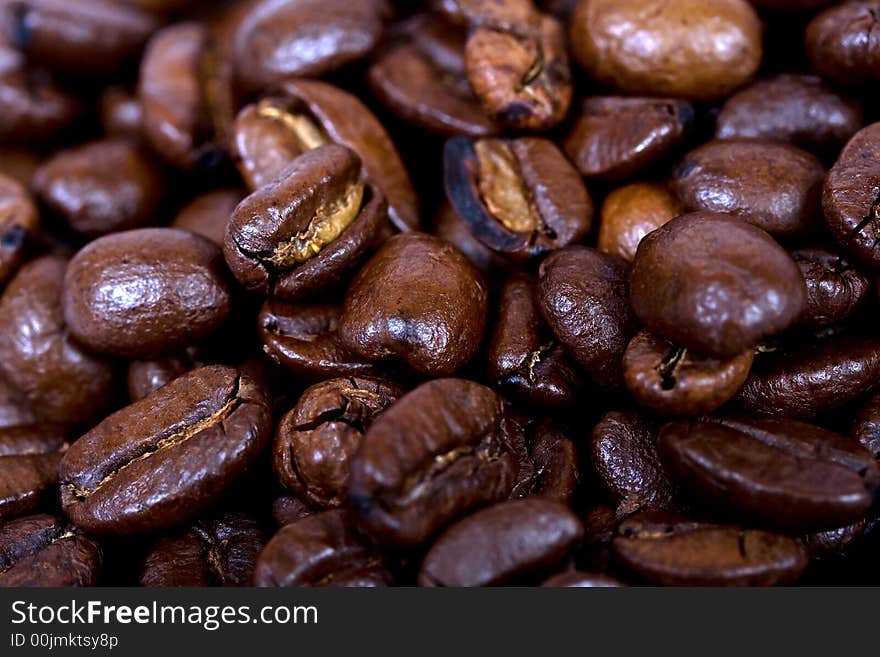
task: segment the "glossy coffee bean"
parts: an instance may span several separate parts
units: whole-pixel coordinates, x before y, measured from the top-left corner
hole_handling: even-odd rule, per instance
[[[488,374],[491,382],[520,402],[546,408],[557,408],[574,402],[580,383],[580,377],[573,364],[553,337],[544,322],[538,305],[535,282],[531,276],[521,273],[513,276],[505,282],[499,293],[495,321],[488,343]]]
[[[28,248],[35,237],[39,226],[39,213],[26,188],[16,180],[6,175],[0,174],[0,290],[24,262]]]
[[[513,268],[512,262],[502,255],[492,250],[483,242],[476,238],[448,201],[442,204],[435,217],[432,228],[432,234],[451,243],[468,258],[475,267],[489,279]]]
[[[339,325],[339,336],[344,346],[364,358],[377,361],[393,356],[403,361],[416,371],[437,376],[450,374],[458,370],[473,357],[481,342],[487,314],[488,291],[482,276],[464,256],[448,243],[420,232],[394,236],[363,266],[352,282],[346,296]]]
[[[679,146],[684,140],[693,121],[694,109],[690,103],[673,99],[655,98],[631,98],[619,96],[596,96],[585,100],[573,128],[562,143],[566,153],[584,177],[613,181],[623,180],[642,171]]]
[[[624,380],[631,394],[642,405],[665,415],[695,415],[714,411],[734,396],[746,380],[754,357],[754,351],[749,349],[731,358],[722,360],[700,356],[683,347],[677,346],[647,331],[640,331],[630,342],[623,357]]]
[[[138,140],[141,136],[143,120],[141,106],[133,92],[122,86],[113,86],[107,88],[101,96],[100,103],[100,117],[102,129],[108,137]]]
[[[139,582],[144,587],[160,587],[250,586],[257,557],[263,546],[263,538],[257,522],[246,513],[230,512],[201,521],[175,536],[161,539],[155,544],[146,557]]]
[[[45,454],[61,451],[66,448],[67,431],[65,425],[50,423],[24,423],[16,425],[0,427],[0,457],[18,455]]]
[[[444,151],[444,179],[447,197],[458,215],[476,237],[490,248],[519,259],[534,257],[582,240],[590,230],[593,213],[592,202],[577,172],[551,141],[537,138],[523,138],[514,140],[486,139],[473,140],[461,137],[447,141]]]
[[[41,166],[35,175],[33,185],[43,202],[73,230],[90,237],[97,237],[108,233],[131,229],[155,222],[164,187],[163,176],[147,154],[132,142],[120,139],[98,141],[60,152]]]
[[[17,427],[23,425],[30,425],[36,422],[36,417],[29,407],[23,396],[24,395],[8,382],[7,383],[0,370],[0,429],[4,429],[8,427]]]
[[[224,255],[229,268],[241,284],[250,290],[284,299],[294,299],[314,294],[335,283],[364,259],[386,234],[385,200],[375,187],[368,185],[361,176],[361,162],[353,151],[334,143],[304,153],[290,164],[276,181],[259,189],[241,202],[234,210],[227,225],[224,241]]]
[[[275,523],[275,527],[279,529],[287,525],[313,514],[312,509],[298,498],[291,496],[282,496],[274,500],[272,504],[272,517]]]
[[[880,393],[875,393],[865,401],[853,418],[849,433],[849,435],[870,452],[876,458],[880,457]]]
[[[282,417],[277,429],[273,457],[273,466],[280,483],[315,509],[341,507],[347,503],[351,460],[362,442],[364,434],[379,415],[395,402],[404,392],[398,386],[375,379],[348,377],[328,380],[306,389],[293,409]]]
[[[47,515],[34,515],[0,524],[0,587],[67,587],[96,585],[102,568],[102,554],[98,545],[68,528],[60,519]]]
[[[589,248],[576,246],[560,250],[544,260],[540,265],[537,295],[539,304],[544,317],[558,341],[582,368],[591,382],[600,387],[617,387],[622,385],[621,358],[627,343],[635,328],[628,301],[628,267],[622,259],[604,254]]]
[[[831,559],[845,557],[862,542],[867,523],[864,519],[853,524],[830,530],[808,534],[803,539],[805,547],[811,560]]]
[[[805,47],[813,69],[816,73],[832,82],[844,85],[856,85],[874,82],[880,79],[878,68],[880,61],[880,45],[877,41],[876,34],[880,4],[872,1],[855,1],[838,4],[821,13],[810,22],[805,31]]]
[[[810,418],[833,410],[859,398],[880,384],[880,342],[875,338],[843,337],[766,353],[757,357],[748,379],[736,397],[736,402],[744,409],[790,417]]]
[[[309,516],[281,528],[267,544],[259,556],[254,573],[254,585],[264,587],[383,587],[392,583],[391,576],[384,566],[379,552],[354,529],[351,513],[343,510],[331,510]]]
[[[744,0],[615,0],[580,0],[570,26],[574,58],[593,78],[627,93],[668,95],[699,100],[710,100],[724,96],[749,80],[758,68],[762,55],[760,21],[751,6]]]
[[[504,502],[479,511],[450,527],[435,542],[424,559],[419,576],[419,583],[424,586],[451,586],[460,587],[500,585],[545,571],[563,559],[580,539],[583,529],[577,516],[563,504],[543,500],[530,499]]]
[[[654,585],[695,586],[758,586],[789,585],[797,582],[807,565],[808,559],[802,544],[796,539],[779,534],[733,526],[697,522],[676,516],[647,513],[634,516],[622,522],[613,543],[615,559],[626,570],[641,580]]]
[[[870,267],[880,266],[880,207],[880,167],[877,163],[880,155],[880,123],[874,123],[857,132],[842,150],[836,162],[829,171],[824,183],[822,200],[826,225],[841,248],[859,262]]]
[[[519,467],[514,450],[520,428],[508,418],[503,400],[490,389],[476,383],[459,379],[438,379],[424,384],[404,396],[375,421],[366,433],[352,461],[349,489],[351,502],[359,517],[360,524],[376,539],[389,544],[418,545],[457,518],[481,506],[505,499],[513,489]]]
[[[64,316],[71,333],[82,343],[98,353],[129,357],[147,357],[165,354],[211,335],[228,318],[230,311],[230,291],[219,248],[205,238],[186,231],[167,228],[146,228],[107,235],[89,244],[74,257],[66,273],[64,285]]]
[[[60,466],[61,495],[64,511],[75,525],[93,533],[125,535],[166,529],[183,523],[220,501],[221,497],[255,462],[271,441],[271,415],[264,393],[250,377],[236,369],[211,365],[186,374],[147,397],[111,415],[74,443],[65,454]]]
[[[547,579],[540,585],[545,588],[613,588],[626,586],[621,582],[614,578],[604,574],[571,570],[562,572]]]
[[[619,515],[627,515],[638,510],[668,510],[676,508],[674,487],[661,463],[657,449],[658,422],[640,410],[608,411],[595,426],[592,431],[590,447],[591,463],[603,488],[617,505]]]
[[[183,353],[173,356],[169,356],[151,360],[133,361],[128,365],[127,384],[129,400],[133,402],[143,399],[162,387],[195,367],[195,362],[188,354]]]
[[[733,95],[725,102],[717,118],[715,135],[717,139],[757,139],[787,143],[822,154],[837,152],[862,125],[862,111],[858,101],[839,94],[815,76],[783,74],[753,84]]]
[[[42,453],[22,452],[6,453],[0,456],[0,520],[6,520],[34,512],[51,502],[56,495],[58,480],[58,464],[62,455],[59,451]],[[9,431],[4,429],[0,434],[0,441],[5,437],[1,434]]]
[[[113,383],[113,369],[109,362],[82,349],[72,338],[62,314],[62,291],[67,261],[61,257],[47,256],[32,261],[25,265],[8,285],[0,302],[0,369],[4,378],[20,392],[34,413],[50,421],[63,422],[81,422],[93,419],[109,402]]]
[[[812,329],[825,327],[845,320],[864,306],[871,290],[871,283],[868,277],[857,269],[847,260],[832,250],[821,247],[806,247],[791,251],[791,255],[800,268],[806,284],[807,294],[807,304],[797,324]]]
[[[531,441],[530,456],[533,466],[533,475],[530,484],[529,496],[550,500],[570,506],[574,499],[580,477],[578,449],[576,443],[556,427],[549,420],[541,423],[536,429]]]
[[[171,227],[187,230],[204,236],[222,248],[227,223],[233,211],[245,196],[241,190],[230,188],[222,188],[197,197],[180,210],[172,222]]]
[[[676,482],[697,502],[725,511],[742,520],[791,531],[825,530],[847,525],[864,517],[872,503],[872,498],[880,479],[880,469],[871,454],[857,443],[846,437],[814,426],[790,420],[756,417],[713,421],[669,423],[660,430],[658,448],[663,462]]]
[[[675,218],[642,240],[633,264],[631,280],[631,301],[634,312],[649,330],[680,345],[704,354],[721,358],[733,357],[756,345],[765,337],[783,331],[799,316],[806,304],[806,289],[800,270],[788,254],[763,231],[732,216],[698,211]]]
[[[345,64],[369,55],[383,36],[390,9],[386,0],[365,0],[354,3],[347,0],[253,0],[245,5],[233,41],[228,45],[232,48],[238,82],[247,93],[259,92],[294,77],[319,77]]]
[[[634,259],[639,244],[644,237],[681,213],[681,204],[668,190],[665,185],[654,183],[633,183],[615,189],[606,197],[602,206],[597,245],[599,251],[621,257],[630,262]]]

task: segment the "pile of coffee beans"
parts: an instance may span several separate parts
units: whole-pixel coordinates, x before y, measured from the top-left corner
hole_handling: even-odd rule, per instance
[[[880,0],[0,0],[0,586],[562,586],[866,584],[880,582],[880,295],[880,102]]]

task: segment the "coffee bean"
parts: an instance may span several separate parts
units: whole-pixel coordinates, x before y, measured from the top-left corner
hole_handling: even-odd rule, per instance
[[[845,85],[865,84],[879,80],[877,65],[880,60],[880,46],[874,36],[878,21],[879,3],[870,1],[855,1],[837,5],[822,12],[811,21],[805,30],[805,47],[813,69],[821,76],[833,82]]]
[[[729,215],[697,212],[675,218],[642,240],[633,264],[631,279],[631,301],[634,312],[649,330],[682,346],[710,356],[729,358],[757,345],[763,338],[783,331],[801,314],[806,303],[806,288],[797,264],[763,231]]]
[[[0,173],[16,181],[25,188],[29,188],[34,174],[38,168],[41,160],[37,153],[25,146],[5,145],[0,145]]]
[[[433,225],[433,234],[451,243],[468,258],[475,267],[489,279],[512,268],[512,263],[504,256],[492,250],[484,243],[476,238],[467,226],[461,219],[450,203],[444,202],[436,215]]]
[[[877,458],[880,458],[880,393],[875,393],[863,404],[854,417],[848,434],[857,441]]]
[[[844,557],[862,541],[867,523],[864,519],[853,524],[830,530],[808,534],[803,538],[805,547],[811,559],[815,560]]]
[[[613,588],[625,586],[623,583],[609,576],[599,573],[594,573],[578,571],[566,571],[546,579],[540,586],[547,588]]]
[[[39,213],[25,187],[16,180],[6,175],[0,174],[0,289],[15,273],[24,261],[26,253],[37,232],[39,225]]]
[[[681,206],[678,200],[662,185],[654,183],[634,183],[617,188],[606,197],[601,210],[601,217],[597,242],[597,249],[603,252],[621,257],[630,262],[634,259],[639,244],[644,237],[681,213]]]
[[[180,210],[172,222],[171,227],[187,230],[204,236],[222,248],[227,223],[234,209],[244,197],[244,193],[237,189],[217,189],[196,198]]]
[[[44,454],[20,454],[0,456],[0,520],[6,520],[37,511],[55,493],[58,480],[58,464],[61,458],[61,452]]]
[[[27,424],[23,423],[18,425],[0,427],[0,457],[19,455],[31,455],[48,454],[66,449],[67,429],[64,425],[51,423]]]
[[[313,512],[309,506],[297,498],[292,496],[283,496],[274,500],[272,504],[272,516],[276,527],[280,529],[286,525],[295,522],[312,514]]]
[[[807,304],[797,323],[801,326],[814,329],[821,328],[846,320],[864,305],[871,290],[871,283],[868,277],[859,271],[849,262],[834,251],[821,247],[795,249],[791,254],[800,269],[806,283],[807,295]]]
[[[498,504],[473,514],[446,530],[431,547],[422,564],[419,579],[420,585],[465,587],[499,585],[542,572],[562,560],[580,538],[583,530],[577,517],[565,506],[555,502],[531,499],[512,501]]]
[[[15,427],[32,424],[36,422],[36,417],[23,398],[22,394],[9,383],[5,379],[2,374],[2,368],[0,368],[0,429],[4,429],[8,427]]]
[[[252,466],[271,441],[271,416],[264,393],[249,376],[229,367],[209,366],[186,374],[147,397],[111,415],[74,443],[65,454],[60,466],[61,496],[65,512],[75,525],[90,532],[121,535],[154,531],[179,525],[220,501],[222,495]]]
[[[136,141],[141,138],[143,120],[141,106],[133,92],[122,86],[114,86],[107,88],[101,96],[100,105],[101,126],[105,134],[109,137],[130,139]]]
[[[459,379],[440,379],[426,383],[405,395],[375,421],[366,433],[352,461],[349,488],[351,502],[363,527],[373,536],[386,544],[417,545],[460,516],[481,506],[505,499],[513,489],[518,469],[514,454],[515,432],[520,429],[507,417],[503,400],[490,389],[475,383]]]
[[[580,476],[578,450],[575,442],[567,436],[549,421],[544,421],[535,430],[530,451],[534,472],[530,485],[529,495],[561,503],[569,506],[573,503]]]
[[[140,361],[133,361],[129,364],[127,376],[128,397],[131,402],[139,401],[195,367],[195,363],[186,353],[179,356],[170,356],[152,360]]]

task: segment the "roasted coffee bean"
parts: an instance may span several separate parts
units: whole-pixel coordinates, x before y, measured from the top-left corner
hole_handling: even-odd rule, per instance
[[[363,527],[379,541],[391,544],[418,545],[457,518],[481,506],[505,499],[513,489],[519,467],[515,454],[516,432],[522,430],[507,415],[503,400],[489,388],[462,379],[437,379],[424,384],[407,394],[375,420],[365,435],[352,461],[349,488],[351,502]]]
[[[309,516],[281,528],[267,544],[259,556],[254,573],[254,585],[265,587],[383,587],[392,583],[391,575],[383,565],[380,553],[355,531],[350,511],[331,510]]]
[[[101,571],[103,558],[99,545],[70,529],[60,519],[47,515],[34,515],[0,524],[0,587],[67,587],[96,585]]]
[[[614,537],[618,522],[615,510],[611,507],[600,503],[589,509],[582,518],[582,523],[584,527],[584,535],[581,546],[578,550],[576,557],[579,565],[597,572],[607,572],[612,568],[611,543]]]
[[[483,277],[460,252],[446,242],[425,234],[413,233],[394,236],[363,266],[349,287],[339,324],[339,336],[344,346],[362,357],[376,361],[395,355],[416,371],[437,376],[450,374],[458,370],[471,359],[480,345],[486,320],[488,293]]]
[[[66,447],[67,430],[64,425],[51,423],[23,424],[0,427],[0,457],[18,455],[46,454],[60,451]]]
[[[234,210],[227,226],[224,242],[224,255],[231,271],[242,285],[251,290],[281,298],[294,299],[320,292],[350,271],[385,237],[386,207],[384,198],[376,188],[366,183],[361,175],[361,162],[353,151],[335,144],[329,144],[304,153],[285,169],[276,181],[259,189],[241,202]]]
[[[5,379],[22,393],[33,411],[42,418],[58,422],[84,422],[92,419],[109,403],[114,372],[108,362],[81,349],[72,339],[62,313],[62,286],[68,263],[62,257],[46,256],[27,263],[8,285],[0,302],[0,371]]]
[[[845,144],[862,125],[862,111],[858,101],[840,95],[813,76],[782,74],[766,80],[758,81],[730,97],[723,106],[717,118],[715,136],[719,139],[758,139],[788,143],[821,154],[834,153]]]
[[[130,357],[147,357],[165,354],[209,336],[229,317],[231,296],[219,248],[205,238],[189,232],[170,228],[146,228],[107,235],[87,245],[70,262],[64,281],[64,316],[71,333],[82,343],[98,353]]]
[[[700,356],[683,347],[677,346],[647,331],[640,331],[630,342],[623,357],[624,380],[633,397],[642,405],[667,415],[695,415],[714,411],[734,396],[746,380],[754,357],[754,349],[748,349],[740,354],[724,360]]]
[[[841,152],[835,164],[829,171],[824,184],[822,200],[826,224],[837,242],[847,253],[864,265],[876,267],[880,265],[880,200],[880,123],[874,123],[856,133]]]
[[[62,218],[72,230],[90,237],[97,237],[108,233],[136,228],[156,221],[164,185],[162,174],[147,154],[134,143],[124,139],[113,139],[94,142],[59,153],[42,165],[35,175],[33,185],[36,192],[47,206]]]
[[[256,521],[245,513],[232,512],[198,522],[179,535],[159,540],[146,557],[140,580],[141,586],[154,587],[250,586],[257,557],[263,546],[262,534]]]
[[[472,140],[463,136],[447,141],[444,152],[444,179],[447,196],[458,215],[478,239],[492,249],[519,259],[535,257],[583,239],[591,227],[593,212],[592,202],[577,172],[551,141],[537,138],[524,138],[513,140],[489,139]]]
[[[803,532],[836,528],[860,520],[868,511],[880,480],[880,468],[871,454],[856,442],[844,436],[793,420],[761,417],[735,418],[713,421],[681,421],[668,424],[661,429],[658,440],[658,449],[663,462],[677,484],[697,502],[726,511],[742,520],[780,529]]]
[[[528,495],[554,501],[567,505],[572,505],[580,476],[578,452],[576,444],[548,420],[538,426],[533,437],[530,452],[534,473],[530,485],[531,489]]]
[[[54,453],[16,454],[0,456],[0,520],[6,520],[34,512],[57,491],[58,477],[58,464],[61,458],[61,452]]]
[[[258,319],[260,339],[263,345],[263,350],[270,359],[295,374],[310,380],[315,380],[343,376],[373,374],[377,369],[375,365],[350,351],[340,342],[337,332],[341,312],[339,306],[327,304],[300,305],[270,299],[266,301],[260,312]]]
[[[599,573],[592,573],[572,570],[560,573],[549,578],[544,581],[541,586],[547,588],[613,588],[625,586],[622,582],[610,576]]]
[[[617,188],[606,197],[602,206],[597,244],[597,248],[602,252],[621,257],[630,262],[634,259],[639,244],[644,237],[681,213],[681,205],[665,186],[657,183],[634,183]]]
[[[857,441],[877,458],[880,458],[880,393],[875,393],[863,404],[854,417],[848,434]]]
[[[760,20],[746,0],[580,0],[570,26],[574,58],[593,78],[627,93],[668,95],[699,100],[712,100],[726,95],[749,80],[758,68],[762,56]]]
[[[306,389],[293,409],[282,418],[276,432],[273,466],[280,483],[292,491],[295,495],[315,508],[331,508],[346,505],[348,498],[348,485],[351,460],[374,420],[403,394],[403,390],[396,385],[379,380],[360,377],[330,379]]]
[[[880,340],[875,338],[844,337],[831,339],[815,344],[807,344],[761,354],[755,361],[749,377],[736,397],[736,402],[744,409],[787,417],[809,418],[831,411],[859,398],[880,384]]]
[[[37,153],[24,146],[6,145],[0,145],[0,174],[11,178],[19,183],[25,188],[29,188],[34,174],[40,165],[41,160]]]
[[[24,261],[29,244],[35,238],[39,225],[39,213],[33,201],[24,186],[16,180],[6,175],[0,174],[0,290],[13,275]]]
[[[111,415],[74,443],[66,453],[60,465],[61,499],[65,512],[75,525],[89,532],[122,535],[154,531],[180,525],[220,501],[221,497],[254,463],[271,441],[271,413],[264,393],[250,377],[237,370],[221,366],[208,366],[186,374],[147,397]]]
[[[466,78],[464,55],[466,39],[465,31],[458,26],[423,15],[416,15],[404,25],[391,47],[376,60],[369,70],[368,79],[372,90],[381,101],[400,118],[426,130],[449,136],[462,134],[474,137],[483,137],[497,132],[497,126],[483,111]]]
[[[779,534],[727,525],[704,523],[666,514],[647,513],[636,515],[622,522],[613,543],[614,555],[619,564],[637,578],[652,584],[682,586],[757,586],[790,585],[797,581],[809,562],[802,544],[796,539]]]
[[[291,496],[283,496],[274,500],[272,504],[272,516],[277,528],[280,528],[313,514],[312,509],[298,498]]]
[[[128,396],[130,401],[134,402],[143,399],[168,383],[179,377],[196,366],[194,361],[186,352],[176,356],[170,356],[152,360],[138,361],[133,361],[128,365],[127,380]]]
[[[764,337],[776,334],[789,327],[803,311],[806,304],[806,289],[800,270],[788,254],[763,231],[732,216],[705,212],[696,212],[675,218],[642,240],[633,264],[631,279],[631,301],[634,312],[650,331],[682,346],[710,356],[729,359],[757,345]]]
[[[813,329],[822,328],[843,321],[860,309],[865,303],[871,290],[871,283],[868,277],[859,271],[843,257],[831,250],[821,247],[795,249],[791,254],[800,269],[806,283],[807,295],[807,304],[797,323],[801,326]]]
[[[12,44],[26,55],[29,61],[67,72],[101,74],[110,74],[139,54],[150,35],[159,26],[154,18],[137,8],[106,0],[77,0],[74,4],[63,0],[24,0],[5,3],[3,23]]]
[[[878,69],[880,62],[880,44],[876,37],[880,3],[872,1],[850,1],[831,7],[814,18],[805,30],[805,47],[813,70],[821,76],[833,82],[845,85],[857,85],[871,83],[880,80]]]
[[[673,150],[683,142],[693,120],[694,110],[690,103],[673,99],[653,98],[631,98],[616,96],[598,96],[584,100],[579,117],[563,143],[566,153],[584,177],[611,181],[622,180],[642,171]]]
[[[627,410],[607,412],[593,429],[591,440],[591,462],[604,489],[617,505],[619,515],[627,515],[640,509],[653,510],[668,510],[676,508],[674,488],[661,464],[657,450],[657,421],[639,411]]]
[[[236,188],[214,190],[198,197],[182,208],[172,222],[171,227],[187,230],[204,236],[222,248],[227,223],[235,208],[246,195]]]
[[[384,34],[385,21],[391,11],[386,0],[361,0],[357,3],[346,0],[251,0],[245,6],[231,45],[236,66],[237,80],[244,90],[251,93],[262,91],[288,79],[298,77],[319,77],[345,64],[369,55]]]
[[[807,152],[785,144],[751,140],[727,140],[710,142],[688,153],[673,173],[670,186],[687,210],[726,213],[744,220],[774,235],[787,237],[803,235],[814,230],[819,225],[821,189],[825,171],[820,162]]]
[[[25,401],[22,394],[9,383],[5,379],[2,374],[2,368],[0,368],[0,429],[4,429],[8,427],[15,427],[32,424],[36,422],[36,417]]]
[[[499,585],[544,572],[565,557],[579,540],[583,531],[580,521],[565,505],[545,500],[530,499],[504,502],[479,511],[450,527],[436,541],[426,555],[419,574],[419,583],[424,586],[449,586],[462,587]]]
[[[101,125],[104,132],[108,137],[137,140],[141,137],[143,120],[141,106],[133,92],[120,85],[107,88],[101,96],[100,103],[100,109]]]
[[[537,292],[538,300],[543,315],[559,342],[583,369],[592,383],[598,386],[615,388],[622,385],[621,359],[627,343],[635,328],[628,300],[628,267],[622,259],[604,254],[590,248],[575,246],[558,251],[544,260],[540,266]]]
[[[838,528],[810,534],[803,537],[804,544],[811,560],[845,557],[849,551],[859,544],[865,534],[866,521],[862,520],[853,524]]]
[[[478,240],[462,220],[449,202],[444,202],[436,215],[433,225],[433,234],[451,243],[468,258],[475,267],[489,279],[513,268],[512,263],[504,256],[492,250],[483,242]]]

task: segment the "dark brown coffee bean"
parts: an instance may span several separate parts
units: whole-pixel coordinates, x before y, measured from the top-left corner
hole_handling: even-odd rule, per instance
[[[32,261],[25,265],[7,287],[0,302],[0,370],[5,379],[21,392],[34,412],[47,420],[61,422],[81,422],[91,420],[108,404],[113,383],[113,371],[109,363],[84,351],[72,340],[62,314],[62,285],[68,264],[64,258],[47,256]]]
[[[93,533],[126,534],[147,532],[173,527],[189,520],[220,500],[221,496],[251,467],[271,441],[271,414],[264,393],[247,375],[229,367],[209,366],[186,374],[144,399],[114,413],[74,443],[64,456],[60,466],[61,498],[65,512],[75,525]]]
[[[314,294],[337,282],[363,259],[386,235],[385,200],[376,188],[365,183],[361,175],[361,162],[353,151],[335,144],[329,144],[307,152],[295,160],[276,181],[261,188],[242,201],[234,210],[227,226],[224,242],[224,255],[231,271],[247,289],[285,299],[293,299]]]
[[[447,196],[458,215],[476,237],[493,250],[521,259],[535,257],[583,239],[591,227],[593,212],[592,202],[578,174],[552,142],[537,138],[523,138],[514,140],[486,139],[472,140],[463,136],[447,141],[444,151],[444,179]]]
[[[761,22],[747,1],[739,0],[580,0],[570,26],[574,59],[595,79],[627,93],[668,95],[699,100],[710,100],[724,96],[750,79],[762,61]]]
[[[14,426],[6,426],[0,427],[0,457],[18,455],[47,454],[60,451],[66,447],[67,431],[65,425],[49,423],[41,423],[39,424],[21,424]]]
[[[861,542],[865,532],[866,523],[864,519],[853,524],[838,528],[810,534],[803,537],[805,547],[812,561],[813,560],[831,558],[838,558],[844,556]]]
[[[539,425],[532,440],[530,456],[534,472],[530,485],[529,496],[546,499],[568,505],[572,505],[579,479],[579,463],[577,445],[548,420]]]
[[[515,433],[521,429],[507,417],[503,400],[489,388],[462,379],[439,379],[425,383],[403,397],[377,419],[366,433],[352,462],[349,488],[351,501],[359,516],[360,523],[377,539],[385,543],[417,546],[450,522],[478,507],[505,499],[513,489],[519,467],[515,454]]]
[[[33,176],[41,162],[40,156],[26,146],[0,145],[0,174],[7,176],[18,182],[26,189],[30,187]]]
[[[58,464],[62,455],[59,451],[54,453],[0,455],[0,520],[6,520],[35,512],[56,493],[58,480]]]
[[[349,377],[328,380],[306,389],[293,409],[282,418],[276,432],[273,466],[280,483],[289,489],[299,498],[318,509],[344,506],[348,500],[348,486],[351,459],[362,442],[363,436],[375,419],[404,393],[398,386],[375,379]]]
[[[787,143],[822,154],[835,153],[862,126],[862,112],[859,103],[853,99],[840,95],[813,76],[785,74],[757,82],[730,97],[722,108],[717,118],[715,136],[719,139],[760,139]]]
[[[484,243],[478,240],[458,215],[449,201],[443,203],[436,215],[433,225],[433,234],[451,243],[469,259],[475,267],[488,278],[514,268],[511,261],[487,247]]]
[[[755,140],[726,140],[710,142],[688,153],[673,173],[671,188],[687,210],[725,213],[738,217],[777,236],[797,236],[813,231],[819,223],[821,187],[825,172],[820,162],[808,153],[789,145]]]
[[[618,387],[622,385],[621,359],[627,343],[635,328],[628,301],[627,265],[624,260],[584,247],[574,246],[558,251],[544,260],[540,267],[537,294],[542,313],[559,342],[582,368],[593,383],[601,387]]]
[[[207,193],[196,198],[181,209],[172,222],[171,227],[187,230],[204,236],[222,248],[225,234],[226,226],[233,211],[246,195],[239,189],[228,188],[215,190]]]
[[[141,106],[134,93],[121,86],[113,86],[107,88],[101,96],[100,103],[100,111],[101,125],[104,132],[108,137],[136,140],[141,138],[143,121]]]
[[[547,588],[613,588],[626,586],[615,578],[599,573],[592,573],[572,570],[560,573],[549,578],[544,581],[541,586]]]
[[[690,103],[673,99],[653,98],[631,98],[616,96],[597,96],[583,101],[579,117],[563,143],[566,153],[584,177],[613,181],[622,180],[640,172],[677,147],[682,143],[693,120],[694,110]]]
[[[764,231],[731,216],[705,212],[697,212],[675,218],[642,240],[633,264],[631,279],[631,302],[636,315],[652,332],[699,353],[722,358],[733,357],[757,345],[764,337],[784,331],[802,313],[806,303],[806,289],[800,270],[788,254]]]
[[[74,231],[92,237],[142,226],[155,221],[163,191],[164,183],[162,175],[148,155],[134,143],[123,139],[97,141],[60,152],[41,166],[35,175],[33,184],[36,192],[47,206],[61,217]]]
[[[310,507],[296,497],[290,496],[283,496],[274,500],[272,504],[272,515],[275,525],[278,529],[311,515],[313,511]]]
[[[339,325],[339,335],[344,345],[362,357],[377,361],[393,355],[417,371],[437,376],[453,373],[467,363],[479,348],[486,320],[488,291],[482,276],[460,252],[446,242],[420,232],[393,236],[361,269],[349,287]]]
[[[728,525],[718,525],[696,522],[676,516],[646,513],[635,516],[622,522],[613,543],[614,555],[621,566],[638,578],[652,584],[680,586],[748,586],[790,585],[798,580],[808,563],[807,556],[799,540],[782,535]]]
[[[35,237],[39,227],[39,214],[33,201],[24,186],[16,180],[6,175],[0,174],[0,290],[13,275],[24,261],[29,244]]]
[[[254,575],[254,585],[264,587],[383,587],[392,583],[391,576],[382,563],[381,555],[365,539],[358,535],[353,526],[353,519],[349,511],[331,510],[312,515],[282,527],[268,543],[259,556]]]
[[[869,452],[847,437],[810,425],[790,420],[757,417],[753,418],[695,422],[674,422],[662,427],[657,445],[662,460],[674,479],[693,499],[716,509],[722,509],[743,520],[792,531],[809,531],[836,528],[863,518],[871,506],[873,493],[880,481],[880,468]]]
[[[419,574],[419,583],[423,586],[448,586],[463,587],[500,585],[543,572],[561,561],[580,539],[583,531],[580,521],[565,505],[545,500],[530,499],[504,502],[479,511],[450,527],[436,541],[426,555]]]
[[[233,40],[228,46],[232,48],[239,84],[249,93],[260,92],[290,78],[301,77],[319,77],[345,64],[369,55],[384,34],[385,21],[391,12],[386,0],[363,0],[353,3],[347,0],[252,0],[245,7]]]
[[[859,398],[880,383],[880,340],[873,338],[848,338],[844,337],[762,354],[755,361],[748,379],[736,397],[736,402],[744,409],[790,417],[810,418],[833,410]]]
[[[65,276],[64,291],[64,316],[71,333],[82,343],[98,353],[129,357],[147,357],[166,354],[210,335],[221,326],[230,314],[230,292],[219,248],[205,238],[189,232],[170,228],[146,228],[107,235],[87,245],[72,260]]]
[[[467,80],[464,61],[465,31],[459,27],[420,13],[406,22],[402,27],[390,49],[378,58],[368,71],[368,80],[374,93],[397,116],[421,128],[447,136],[462,135],[481,137],[496,133],[498,127],[483,111]]]
[[[848,434],[857,441],[877,458],[880,459],[880,393],[875,393],[863,404],[854,417]]]
[[[652,510],[668,510],[676,508],[674,488],[661,464],[657,450],[657,422],[640,411],[628,410],[607,412],[592,430],[591,445],[591,462],[604,489],[618,505],[619,515],[625,515],[641,509]]]
[[[801,326],[813,329],[822,328],[843,321],[860,309],[866,301],[871,290],[871,283],[868,277],[861,273],[849,262],[834,251],[821,247],[795,249],[791,254],[801,270],[807,288],[807,304],[797,323]]]
[[[159,25],[150,15],[137,9],[106,0],[78,0],[74,4],[62,0],[25,0],[6,3],[3,21],[12,43],[26,55],[29,61],[66,72],[108,74],[138,55],[150,35]]]
[[[630,342],[623,357],[623,370],[625,383],[635,399],[642,405],[667,415],[695,415],[714,411],[734,396],[746,380],[754,357],[754,351],[749,349],[734,357],[722,360],[700,356],[683,347],[677,346],[647,331],[640,331]]]
[[[880,266],[880,201],[880,123],[874,123],[856,133],[844,148],[826,177],[823,190],[823,205],[825,221],[835,240],[846,252],[861,263],[871,267]]]
[[[618,521],[616,511],[611,507],[600,503],[590,508],[582,517],[582,523],[584,527],[584,537],[576,555],[577,561],[580,566],[596,572],[608,572],[611,568],[611,542],[614,537]]]
[[[68,529],[65,523],[59,519],[46,515],[35,515],[0,524],[0,587],[67,587],[96,585],[102,566],[102,554],[100,548],[92,541]]]
[[[128,395],[131,402],[137,401],[146,397],[173,380],[179,377],[196,366],[196,362],[186,353],[175,356],[171,356],[145,361],[133,361],[128,365],[127,381]]]
[[[850,1],[831,7],[814,18],[805,29],[805,47],[813,70],[824,78],[843,85],[860,85],[880,80],[878,69],[880,62],[880,41],[877,37],[878,16],[880,12],[880,3],[869,1]]]
[[[250,586],[257,557],[263,546],[262,534],[256,521],[248,515],[240,512],[232,512],[198,522],[180,535],[159,540],[146,557],[140,580],[141,586],[156,587]]]
[[[36,422],[36,417],[24,399],[22,393],[6,381],[2,373],[2,368],[0,368],[0,429],[4,429],[8,427],[16,427],[24,425],[30,425]]]
[[[634,259],[639,244],[644,237],[681,213],[681,204],[668,190],[665,185],[653,183],[634,183],[617,188],[606,197],[602,206],[597,247],[602,252],[621,257],[630,262]]]

